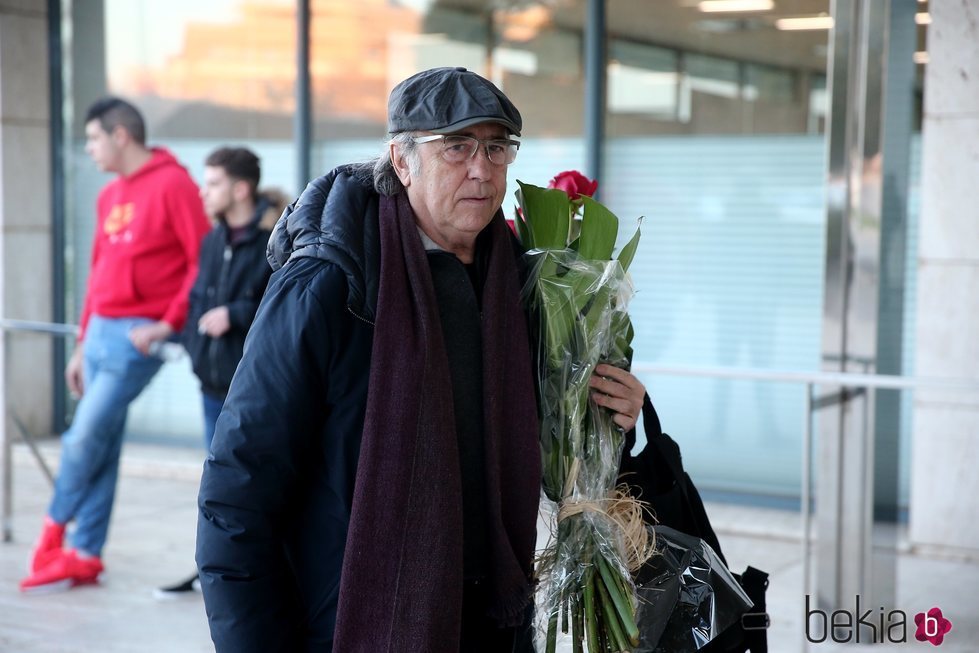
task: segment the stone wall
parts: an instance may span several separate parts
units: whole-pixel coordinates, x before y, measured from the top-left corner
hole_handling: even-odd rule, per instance
[[[9,319],[50,321],[52,313],[52,218],[47,3],[43,0],[0,0],[0,271],[0,316]],[[6,382],[5,395],[8,412],[20,418],[33,434],[46,435],[52,431],[51,413],[53,384],[52,343],[49,336],[11,333],[6,336]]]
[[[922,197],[918,261],[916,376],[979,379],[979,5],[973,0],[948,0],[928,4],[932,19],[928,34],[929,63],[926,70],[922,165]],[[917,391],[914,404],[910,515],[910,538],[916,546],[979,550],[979,393],[936,391]]]

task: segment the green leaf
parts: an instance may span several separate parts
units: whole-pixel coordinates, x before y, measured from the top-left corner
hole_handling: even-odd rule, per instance
[[[549,363],[553,367],[559,367],[572,341],[574,324],[577,312],[574,303],[574,297],[569,286],[561,280],[541,277],[538,283],[538,296],[542,333]]]
[[[529,227],[534,248],[543,249],[564,249],[568,245],[570,214],[570,201],[566,192],[556,189],[545,189],[518,181],[521,201],[525,219]]]
[[[618,225],[618,218],[603,205],[589,197],[581,196],[584,209],[581,226],[579,252],[584,259],[605,260],[611,259],[617,235]]]
[[[624,271],[627,271],[633,260],[638,247],[640,236],[640,229],[638,226],[634,235],[626,245],[621,250],[617,258]]]
[[[608,361],[613,364],[628,363],[631,359],[631,342],[634,336],[634,330],[630,319],[627,312],[622,311],[617,311],[613,313],[611,321],[611,330],[614,335],[610,350],[607,354]]]
[[[606,337],[610,327],[609,321],[611,316],[610,303],[612,299],[612,290],[607,284],[598,287],[591,296],[591,302],[582,316],[588,347],[585,351],[591,351],[593,347],[599,347]],[[596,358],[600,355],[601,351],[596,351],[590,355]]]
[[[528,226],[519,212],[515,210],[515,214],[514,221],[518,239],[523,247],[528,250],[533,248],[532,235]]]

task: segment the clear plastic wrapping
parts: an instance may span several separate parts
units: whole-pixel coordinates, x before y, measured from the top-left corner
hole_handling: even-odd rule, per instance
[[[637,502],[614,492],[625,435],[613,422],[611,412],[592,402],[589,381],[599,362],[628,368],[632,330],[626,309],[633,288],[618,261],[582,260],[573,249],[533,251],[526,256],[530,271],[523,296],[535,319],[537,362],[543,466],[543,491],[555,517],[551,541],[538,560],[538,651],[554,651],[558,640],[570,636],[573,651],[581,651],[587,640],[589,652],[631,650],[640,640],[635,618],[635,589],[629,569],[641,563],[646,534]]]

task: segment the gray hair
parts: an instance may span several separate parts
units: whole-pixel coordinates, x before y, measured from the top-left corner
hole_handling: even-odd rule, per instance
[[[354,165],[355,172],[368,178],[372,179],[374,188],[380,195],[392,196],[402,191],[404,187],[393,166],[390,156],[390,146],[393,142],[402,152],[407,163],[411,174],[417,174],[420,168],[421,161],[418,155],[417,145],[412,138],[416,135],[412,132],[401,132],[394,135],[384,143],[384,147],[379,157]]]

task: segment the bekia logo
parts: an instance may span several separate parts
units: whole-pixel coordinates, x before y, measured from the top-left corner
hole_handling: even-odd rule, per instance
[[[861,610],[861,596],[855,595],[855,611],[839,609],[830,613],[811,607],[811,597],[806,594],[805,607],[805,634],[808,641],[816,644],[831,640],[838,643],[859,642],[874,643],[898,643],[907,642],[907,612],[896,609],[885,612],[884,608]],[[927,642],[939,647],[952,629],[952,622],[944,616],[937,605],[926,612],[917,613],[914,617],[916,628],[914,638],[921,642]]]
[[[915,635],[915,639],[922,642],[928,641],[935,646],[940,646],[942,643],[946,634],[952,630],[952,625],[951,621],[944,617],[939,607],[934,607],[926,613],[918,613],[914,618],[917,629]]]

